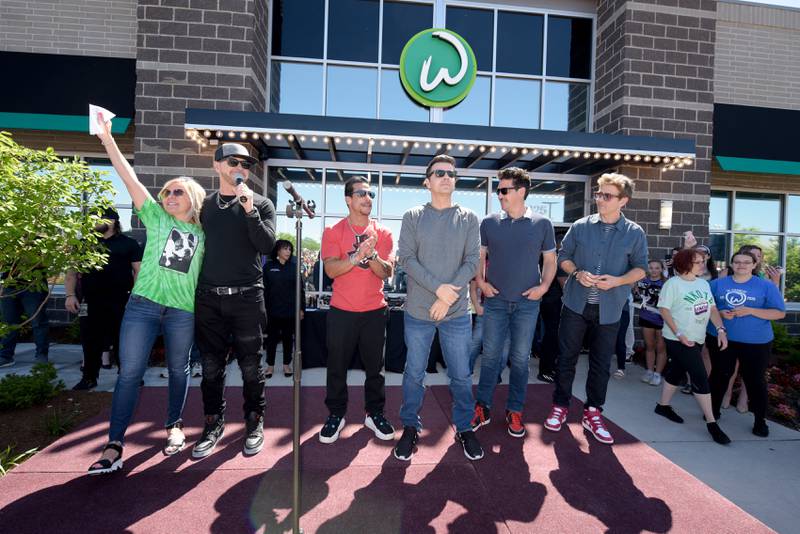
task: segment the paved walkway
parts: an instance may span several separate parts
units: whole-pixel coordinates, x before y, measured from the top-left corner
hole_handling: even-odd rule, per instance
[[[777,532],[796,532],[797,510],[800,506],[800,433],[770,422],[770,438],[764,439],[751,435],[752,414],[741,415],[732,409],[724,411],[720,424],[734,442],[725,448],[712,442],[706,431],[699,409],[691,396],[677,394],[673,403],[675,410],[687,419],[684,425],[676,425],[654,415],[652,411],[660,390],[639,381],[641,368],[632,364],[625,379],[611,381],[605,408],[607,416],[626,431],[705,483]],[[54,345],[51,349],[51,359],[69,388],[80,379],[80,346]],[[0,376],[13,372],[27,372],[33,364],[33,345],[22,344],[18,348],[17,365],[0,370]],[[310,369],[303,372],[303,384],[307,386],[324,386],[325,376],[324,369]],[[150,368],[145,377],[146,386],[166,386],[166,379],[159,377],[160,368]],[[98,387],[103,390],[112,390],[116,372],[102,369]],[[582,399],[586,371],[584,358],[577,374],[575,395]],[[268,381],[268,387],[290,387],[292,379],[284,378],[277,366],[278,373]],[[229,373],[229,385],[236,386],[242,384],[234,363]],[[350,371],[349,382],[354,385],[363,384],[363,371]],[[441,372],[429,376],[428,384],[446,384],[446,375]],[[402,375],[387,372],[387,385],[400,385]],[[531,361],[531,382],[535,383],[536,360]],[[193,388],[199,385],[199,378],[191,380]]]

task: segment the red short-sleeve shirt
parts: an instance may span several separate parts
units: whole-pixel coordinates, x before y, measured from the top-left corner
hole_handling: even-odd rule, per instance
[[[368,264],[365,262],[356,266],[348,272],[334,279],[331,306],[345,311],[358,312],[372,311],[386,306],[383,291],[383,280],[372,272]],[[333,258],[345,259],[356,253],[359,244],[372,235],[377,235],[376,251],[382,260],[392,261],[393,240],[390,230],[371,219],[367,227],[350,226],[346,218],[333,226],[325,228],[322,239],[321,256],[323,260]]]

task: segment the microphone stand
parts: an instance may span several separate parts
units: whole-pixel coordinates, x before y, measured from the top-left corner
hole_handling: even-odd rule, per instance
[[[296,250],[295,307],[295,344],[293,358],[294,367],[293,382],[293,503],[292,508],[293,512],[293,534],[302,534],[304,530],[300,529],[301,501],[300,456],[300,404],[302,361],[301,340],[301,312],[305,307],[305,303],[301,301],[301,288],[302,280],[301,271],[303,254],[302,239],[302,220],[304,211],[303,202],[297,202],[290,200],[286,208],[286,216],[296,218]],[[313,215],[315,206],[314,201],[309,201],[305,204]],[[311,219],[312,215],[305,215]]]

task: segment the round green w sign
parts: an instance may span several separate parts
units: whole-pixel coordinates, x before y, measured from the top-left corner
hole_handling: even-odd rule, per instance
[[[411,98],[423,105],[433,107],[449,107],[455,105],[466,97],[475,81],[477,70],[476,59],[470,46],[461,36],[448,29],[426,29],[412,37],[404,47],[400,60],[400,75],[403,86]]]

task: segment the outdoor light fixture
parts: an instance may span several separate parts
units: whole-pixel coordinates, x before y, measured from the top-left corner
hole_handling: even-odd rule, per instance
[[[673,206],[673,201],[669,200],[661,200],[660,204],[659,221],[659,228],[668,230],[672,228]]]

